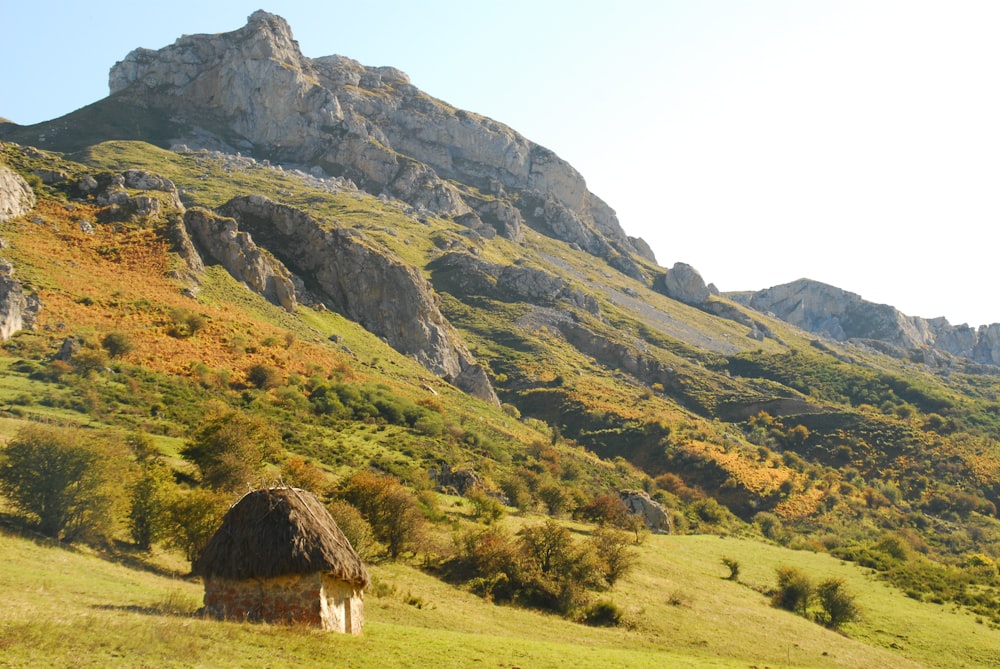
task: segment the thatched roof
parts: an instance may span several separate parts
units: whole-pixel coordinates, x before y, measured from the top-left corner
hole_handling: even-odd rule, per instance
[[[297,488],[281,487],[257,490],[246,494],[227,511],[220,527],[193,565],[193,573],[202,576],[239,580],[274,577],[284,575],[324,572],[360,587],[368,586],[369,576],[361,560],[322,503],[311,493]]]

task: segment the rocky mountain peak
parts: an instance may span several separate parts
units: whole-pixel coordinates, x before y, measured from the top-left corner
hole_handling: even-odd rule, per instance
[[[936,363],[935,354],[944,353],[983,364],[1000,365],[1000,324],[981,326],[977,331],[965,324],[953,326],[943,317],[928,319],[904,314],[894,307],[865,300],[859,295],[821,282],[803,278],[795,281],[758,291],[726,294],[731,299],[762,312],[769,313],[804,330],[838,340],[874,345],[879,351],[902,357],[917,351],[930,363]]]
[[[589,190],[579,172],[552,152],[496,121],[452,107],[414,87],[406,74],[392,67],[369,67],[337,54],[312,60],[303,56],[286,21],[277,16],[258,10],[240,30],[214,35],[188,35],[161,50],[137,49],[112,68],[109,79],[112,96],[139,107],[165,112],[182,130],[173,143],[245,153],[277,162],[301,165],[350,179],[372,194],[393,196],[429,213],[452,218],[472,228],[519,240],[524,224],[604,258],[617,269],[638,279],[647,279],[636,257],[656,261],[644,241],[626,236],[613,210]]]

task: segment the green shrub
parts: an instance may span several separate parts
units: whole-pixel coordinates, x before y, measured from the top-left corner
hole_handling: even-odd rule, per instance
[[[185,308],[179,307],[170,310],[168,316],[170,320],[167,329],[167,334],[176,338],[185,338],[193,336],[207,325],[207,320],[205,316],[191,311]]]
[[[822,609],[821,622],[828,627],[836,629],[848,622],[857,621],[860,617],[860,611],[853,596],[848,592],[842,579],[833,578],[822,581],[816,588],[816,597]]]
[[[738,580],[740,569],[740,563],[735,559],[728,557],[722,557],[721,562],[728,568],[729,572],[727,579],[734,581]]]
[[[416,550],[422,538],[425,520],[420,511],[416,496],[393,476],[362,471],[354,474],[344,482],[340,493],[343,498],[359,510],[372,527],[377,539],[386,545],[390,557],[395,560],[405,550]]]
[[[773,596],[774,605],[789,611],[797,612],[805,616],[814,593],[814,587],[810,578],[803,572],[795,567],[787,566],[777,568],[777,588]]]
[[[374,530],[358,509],[346,501],[342,500],[334,500],[327,507],[332,517],[360,558],[364,561],[369,561],[377,555],[379,549]]]
[[[624,611],[611,601],[601,600],[588,607],[584,613],[583,620],[587,625],[596,626],[615,627],[621,625],[624,617]]]
[[[635,566],[638,556],[632,546],[633,541],[630,535],[623,531],[607,527],[598,527],[593,532],[588,541],[593,548],[599,562],[599,566],[604,580],[608,586],[612,586],[619,580],[625,577]]]
[[[259,389],[266,390],[275,388],[282,385],[282,376],[280,370],[273,366],[262,364],[254,364],[247,369],[246,376],[248,383]]]
[[[143,473],[132,490],[128,526],[133,541],[138,548],[148,550],[154,542],[166,536],[169,529],[169,501],[173,488],[171,473],[167,467],[157,462],[152,462],[144,468]]]
[[[106,334],[101,340],[101,345],[113,359],[125,355],[134,349],[134,345],[128,334],[117,332]]]
[[[167,509],[168,526],[166,532],[167,541],[170,546],[180,549],[188,560],[193,563],[201,553],[214,533],[218,530],[222,518],[231,500],[231,496],[199,488],[178,493],[168,502]]]
[[[280,436],[275,428],[263,417],[236,411],[226,411],[211,418],[196,430],[181,451],[182,456],[195,464],[201,473],[203,482],[215,488],[232,491],[244,489],[257,483],[266,463],[280,451]]]
[[[468,491],[465,496],[470,501],[473,506],[475,517],[483,521],[487,524],[491,524],[497,521],[503,517],[505,513],[505,507],[500,501],[487,493],[479,487],[475,487]]]
[[[128,480],[132,477],[131,462],[127,450],[119,440],[102,435],[42,425],[28,425],[20,430],[0,454],[0,488],[17,509],[26,515],[43,535],[67,541],[80,539],[105,540],[111,536],[127,502]]]

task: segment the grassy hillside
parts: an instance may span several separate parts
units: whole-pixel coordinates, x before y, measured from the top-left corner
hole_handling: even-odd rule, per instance
[[[642,567],[614,595],[628,610],[629,626],[624,629],[589,628],[549,615],[487,603],[404,564],[382,564],[371,568],[376,585],[366,595],[366,631],[361,638],[334,636],[306,628],[211,621],[196,617],[202,591],[197,581],[101,559],[98,555],[5,535],[0,538],[5,558],[0,577],[8,601],[1,615],[4,666],[289,666],[298,665],[351,667],[488,666],[772,667],[966,667],[991,666],[1000,633],[944,606],[915,602],[853,567],[824,556],[737,539],[702,536],[653,536],[641,547]],[[756,589],[772,586],[776,566],[795,565],[812,574],[841,576],[858,595],[865,616],[842,636],[787,612],[776,611]],[[724,579],[723,555],[739,559],[745,571],[738,584]]]
[[[173,153],[143,142],[116,141],[93,145],[82,142],[72,157],[0,144],[0,161],[27,177],[39,199],[33,213],[0,225],[4,255],[27,292],[41,301],[37,323],[0,346],[0,438],[17,441],[26,426],[45,423],[127,446],[128,471],[118,483],[118,512],[92,541],[102,554],[26,541],[39,520],[6,499],[5,580],[18,602],[3,613],[5,661],[34,667],[93,657],[93,664],[230,666],[269,662],[322,664],[328,661],[330,637],[302,629],[211,622],[192,617],[201,588],[187,579],[183,543],[164,533],[147,552],[132,547],[128,512],[144,475],[152,476],[173,501],[207,499],[222,509],[238,491],[214,490],[186,449],[202,427],[221,416],[258,418],[274,430],[276,443],[247,484],[295,483],[333,500],[357,471],[392,475],[411,492],[430,528],[400,563],[377,563],[364,639],[337,639],[339,666],[415,665],[558,666],[908,666],[989,666],[1000,623],[1000,447],[1000,374],[956,364],[945,373],[860,346],[819,341],[795,328],[719,299],[715,306],[726,318],[672,300],[591,255],[530,229],[521,243],[480,237],[450,219],[417,214],[406,205],[345,187],[327,188],[301,173],[207,153]],[[163,204],[155,216],[124,215],[78,190],[79,179],[136,168],[171,178],[186,206],[217,207],[235,196],[259,193],[301,209],[332,226],[354,229],[420,271],[433,285],[441,310],[488,373],[504,406],[494,407],[460,392],[340,313],[300,305],[293,314],[271,304],[217,266],[207,266],[194,297],[168,229],[181,216],[164,193],[148,191]],[[461,558],[463,535],[489,527],[493,507],[513,532],[546,516],[568,524],[593,518],[595,501],[624,489],[641,489],[667,508],[676,535],[652,537],[638,548],[639,566],[612,590],[589,593],[591,602],[607,598],[625,614],[621,625],[607,630],[576,624],[580,609],[562,617],[487,603],[450,571]],[[776,568],[795,565],[818,580],[836,575],[856,596],[864,617],[836,632],[770,605]],[[539,272],[578,298],[528,297],[488,277],[475,283],[435,265],[445,252],[463,252],[493,267]],[[471,470],[493,504],[474,514],[454,510],[455,497],[435,502],[433,471]],[[739,581],[727,581],[723,557],[740,562]],[[581,540],[594,528],[576,524]],[[69,339],[79,348],[61,355]]]

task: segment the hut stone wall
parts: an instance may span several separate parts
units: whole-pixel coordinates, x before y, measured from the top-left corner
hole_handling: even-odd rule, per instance
[[[231,580],[215,577],[205,578],[205,613],[221,618],[238,619],[317,625],[326,630],[360,634],[363,626],[363,593],[351,584],[324,574],[283,575],[268,579]]]

